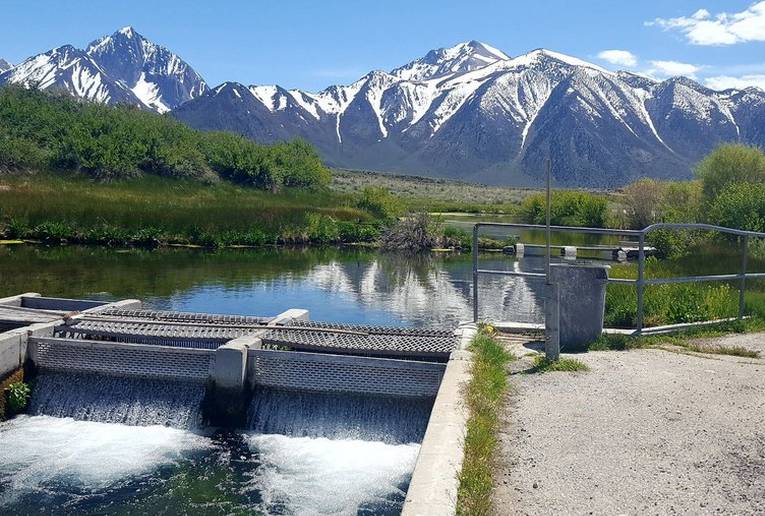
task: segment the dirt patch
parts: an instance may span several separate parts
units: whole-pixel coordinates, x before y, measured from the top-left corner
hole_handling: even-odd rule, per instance
[[[500,514],[765,514],[765,361],[740,357],[675,353],[657,349],[643,349],[623,352],[592,352],[575,356],[588,365],[591,371],[574,373],[524,374],[531,356],[513,364],[511,397],[506,402],[494,494]],[[524,353],[512,344],[518,356]]]

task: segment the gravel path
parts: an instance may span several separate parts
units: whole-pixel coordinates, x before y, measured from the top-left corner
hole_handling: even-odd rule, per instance
[[[620,352],[593,352],[576,356],[592,369],[585,373],[526,374],[520,371],[530,366],[529,357],[513,363],[512,382],[514,390],[507,402],[500,441],[495,501],[500,514],[765,514],[765,360],[715,355],[686,354],[655,349]],[[749,342],[724,342],[762,348],[765,335],[744,337]],[[518,343],[509,344],[519,356],[526,352]]]

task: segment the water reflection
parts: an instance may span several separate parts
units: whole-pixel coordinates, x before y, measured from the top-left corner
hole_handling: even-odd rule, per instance
[[[372,324],[433,325],[455,324],[472,318],[472,264],[470,255],[445,254],[410,257],[352,249],[306,249],[228,250],[213,252],[187,250],[119,251],[100,248],[67,247],[63,248],[15,247],[0,249],[0,296],[31,290],[59,296],[113,298],[136,297],[157,308],[269,315],[294,307],[309,308],[313,319]],[[479,286],[482,319],[540,322],[541,318],[541,286],[540,281],[498,276],[481,276]],[[519,260],[499,254],[481,255],[481,267],[508,270],[542,271],[542,258],[530,257]]]

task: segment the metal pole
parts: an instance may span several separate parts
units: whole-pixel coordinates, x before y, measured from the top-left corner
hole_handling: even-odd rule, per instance
[[[551,161],[548,157],[546,161],[546,255],[545,272],[547,279],[547,284],[550,284],[549,276],[550,274],[551,246]]]
[[[472,278],[473,282],[473,322],[478,323],[478,260],[479,244],[478,235],[479,225],[475,224],[473,227],[472,246],[473,270]]]
[[[637,289],[637,302],[636,325],[636,332],[639,336],[642,333],[644,320],[644,290],[645,286],[644,282],[645,266],[645,233],[641,233],[639,240],[639,255]]]
[[[748,236],[743,236],[741,239],[741,250],[742,254],[741,263],[741,275],[739,289],[739,313],[738,318],[743,319],[745,312],[745,298],[746,278],[748,254]]]
[[[545,273],[546,282],[545,311],[545,356],[548,361],[557,361],[560,356],[560,293],[557,285],[553,285],[550,278],[551,246],[551,160],[548,158],[546,162],[546,250]]]

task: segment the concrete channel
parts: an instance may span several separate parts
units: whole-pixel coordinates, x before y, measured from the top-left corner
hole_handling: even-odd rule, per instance
[[[293,309],[269,318],[144,310],[139,300],[125,300],[112,303],[44,297],[35,293],[26,293],[0,300],[0,354],[0,381],[22,369],[88,373],[204,382],[207,386],[205,404],[208,420],[212,426],[239,427],[245,422],[247,406],[259,387],[318,392],[359,394],[433,400],[433,406],[402,512],[409,515],[450,514],[455,513],[459,471],[461,466],[467,416],[462,397],[462,385],[469,379],[471,355],[466,349],[478,329],[472,324],[461,325],[456,331],[366,327],[312,322],[306,310]]]

